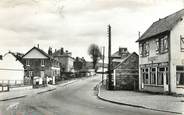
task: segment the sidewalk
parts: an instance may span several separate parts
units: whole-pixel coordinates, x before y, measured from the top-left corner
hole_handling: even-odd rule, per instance
[[[76,81],[77,80],[69,80],[71,81],[66,81],[65,83],[65,81],[57,85],[49,85],[46,87],[39,88],[35,89],[32,88],[32,86],[23,87],[15,88],[11,88],[9,92],[1,92],[0,95],[0,101],[5,101],[15,99],[24,97],[33,95],[38,94],[39,94],[50,91],[55,90],[56,90],[57,87],[59,86],[59,87],[67,85],[72,83]]]
[[[136,92],[132,91],[109,91],[104,88],[101,86],[97,88],[99,89],[98,95],[98,99],[99,98],[106,101],[118,104],[125,105],[142,108],[147,109],[155,110],[158,111],[174,113],[179,114],[184,114],[184,97],[176,97],[164,95],[155,95],[147,93]]]

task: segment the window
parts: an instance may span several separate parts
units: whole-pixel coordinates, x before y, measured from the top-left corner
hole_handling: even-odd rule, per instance
[[[33,75],[33,71],[29,71],[29,77],[32,77]]]
[[[143,81],[144,84],[149,84],[149,72],[148,74],[149,71],[147,67],[146,69],[142,69],[142,73]]]
[[[45,66],[44,60],[41,60],[41,66]]]
[[[164,44],[163,42],[164,46],[164,50],[167,51],[168,49],[168,39],[166,35],[164,38]]]
[[[26,60],[26,66],[30,66],[30,61],[28,60]]]
[[[164,74],[165,68],[159,68],[158,71],[157,84],[158,85],[163,85],[164,83]]]
[[[150,80],[150,84],[156,84],[156,68],[151,68]]]
[[[184,85],[184,66],[176,66],[176,84],[179,85]]]
[[[180,45],[181,51],[184,51],[184,37],[180,36]]]
[[[156,53],[159,53],[159,39],[156,39],[155,43],[156,41]]]
[[[139,49],[140,47],[140,55],[143,56],[144,56],[144,57],[149,55],[149,43],[147,42],[143,42],[145,43],[140,44]]]
[[[168,83],[168,67],[157,67],[159,68],[155,67],[150,67],[146,68],[142,68],[141,71],[143,83],[146,85],[147,85],[163,86],[164,85],[164,81],[165,81],[167,85]]]
[[[142,49],[142,44],[139,44],[139,52],[141,57],[142,55],[142,51],[143,47]]]
[[[168,37],[166,36],[163,37],[155,40],[156,46],[156,53],[166,53],[168,50]]]

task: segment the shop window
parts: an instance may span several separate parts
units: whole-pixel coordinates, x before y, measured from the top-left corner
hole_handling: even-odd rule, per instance
[[[148,68],[144,69],[142,69],[143,82],[145,84],[149,84],[149,77]]]
[[[151,68],[150,80],[150,84],[156,84],[156,68]]]
[[[164,76],[165,68],[159,68],[158,71],[157,84],[158,85],[163,85],[164,81]]]
[[[176,84],[179,85],[184,85],[184,66],[176,66]]]
[[[165,74],[166,84],[168,84],[168,67],[161,67],[159,68],[158,69],[158,74],[157,81],[157,85],[163,85],[164,83],[164,76]]]

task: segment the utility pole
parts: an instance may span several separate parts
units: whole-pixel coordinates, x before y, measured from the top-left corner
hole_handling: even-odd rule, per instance
[[[108,75],[109,79],[108,84],[108,88],[109,90],[113,90],[112,81],[111,68],[111,27],[112,26],[108,25]]]
[[[102,72],[102,84],[103,86],[104,74],[104,64],[105,52],[105,47],[103,45],[102,52],[102,58],[103,62],[101,63],[103,63]]]

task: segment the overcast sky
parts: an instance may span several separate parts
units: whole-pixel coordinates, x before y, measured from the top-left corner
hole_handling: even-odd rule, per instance
[[[106,46],[106,52],[107,50],[107,25],[111,23],[112,29],[112,52],[115,52],[120,47],[127,47],[131,53],[134,51],[138,52],[138,44],[134,42],[138,39],[138,30],[142,33],[155,21],[179,10],[184,8],[184,0],[0,0],[0,53],[2,54],[5,52],[10,50],[16,52],[20,52],[25,53],[31,48],[37,44],[40,44],[40,48],[47,52],[49,46],[53,47],[53,49],[58,49],[62,47],[72,52],[73,56],[85,57],[88,61],[89,59],[87,52],[88,47],[91,43],[95,43],[101,46]]]

